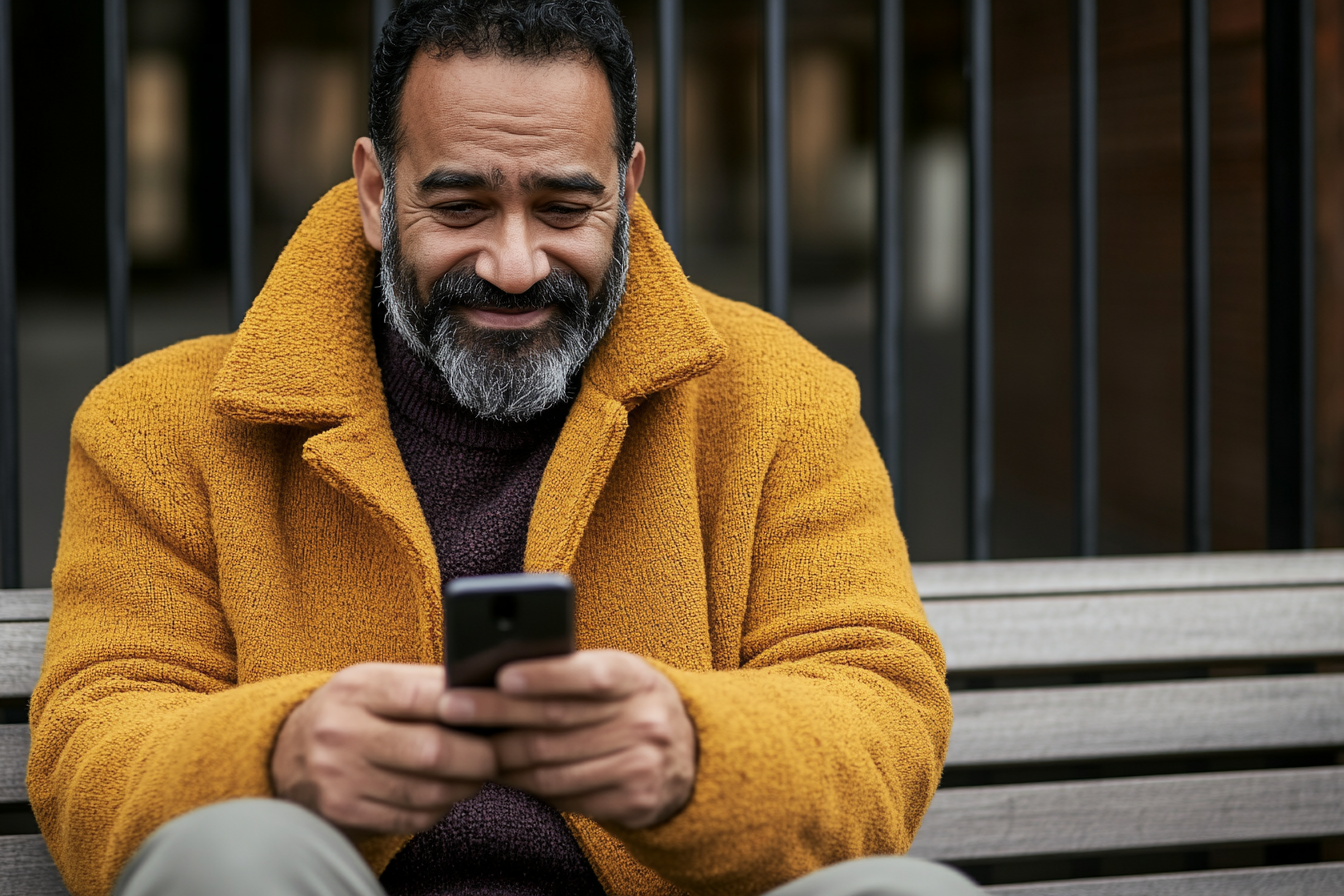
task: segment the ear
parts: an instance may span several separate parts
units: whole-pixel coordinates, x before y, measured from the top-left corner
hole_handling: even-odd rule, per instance
[[[360,137],[355,143],[352,162],[358,193],[360,209],[366,241],[376,251],[382,251],[381,209],[384,196],[384,180],[371,140],[367,137]]]
[[[625,189],[625,200],[628,212],[633,207],[638,190],[642,182],[645,172],[647,160],[647,156],[642,143],[636,142],[631,158],[627,167]]]

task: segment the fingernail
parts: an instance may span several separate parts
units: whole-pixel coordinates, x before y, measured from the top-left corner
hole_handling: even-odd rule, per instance
[[[526,678],[518,669],[506,668],[497,675],[497,686],[499,690],[509,693],[520,693],[526,690]]]
[[[475,702],[469,697],[459,693],[449,692],[442,699],[442,705],[441,714],[444,720],[450,722],[460,722],[467,721],[473,718],[475,714]]]

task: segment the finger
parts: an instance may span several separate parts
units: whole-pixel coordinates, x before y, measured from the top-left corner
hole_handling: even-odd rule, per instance
[[[642,745],[607,755],[572,763],[532,766],[499,774],[496,779],[499,783],[525,791],[547,800],[578,796],[615,787],[629,788],[633,782],[655,780],[661,777],[660,772],[663,764],[660,751],[650,746]]]
[[[581,762],[609,755],[634,746],[641,741],[647,741],[638,729],[629,725],[604,724],[560,731],[532,728],[509,731],[492,738],[499,771],[505,773],[534,766],[566,764]]]
[[[361,787],[356,799],[370,801],[408,812],[426,812],[443,814],[456,803],[474,796],[480,789],[483,782],[479,780],[448,780],[396,772],[370,765],[361,777]]]
[[[368,799],[362,799],[350,806],[347,819],[341,820],[325,816],[340,828],[353,833],[400,834],[414,834],[429,830],[443,817],[447,810],[420,810],[408,809]]]
[[[391,719],[434,720],[437,716],[438,701],[447,689],[446,677],[442,667],[431,665],[369,663],[347,668],[333,677],[332,682],[347,700],[357,703],[376,715]]]
[[[647,663],[632,654],[613,650],[578,651],[565,657],[520,661],[503,667],[497,677],[499,691],[513,696],[540,697],[578,697],[590,699],[618,699],[648,686],[653,670]]]
[[[550,798],[548,802],[559,811],[580,814],[599,822],[616,821],[628,827],[639,827],[638,820],[632,817],[629,795],[623,787],[611,787],[599,790],[571,796]]]
[[[514,728],[538,728],[561,729],[595,725],[619,715],[623,703],[619,701],[572,699],[538,699],[520,698],[485,689],[455,689],[446,693],[440,703],[440,720],[448,725]]]
[[[371,765],[390,771],[452,780],[483,781],[496,774],[495,752],[491,743],[485,738],[431,724],[398,722],[394,724],[378,719],[363,736],[364,743],[360,752]]]

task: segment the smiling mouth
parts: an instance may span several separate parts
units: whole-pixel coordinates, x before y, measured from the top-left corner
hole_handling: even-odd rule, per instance
[[[470,308],[463,308],[462,312],[469,322],[476,326],[491,329],[524,329],[533,327],[548,320],[555,312],[555,305],[547,305],[539,308],[529,309],[509,309],[476,307]]]

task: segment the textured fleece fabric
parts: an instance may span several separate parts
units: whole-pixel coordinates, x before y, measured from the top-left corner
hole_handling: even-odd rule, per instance
[[[612,894],[751,894],[847,858],[907,850],[938,781],[952,719],[942,652],[916,594],[884,467],[860,416],[856,381],[776,318],[689,285],[642,201],[632,210],[631,271],[621,310],[583,372],[581,387],[545,469],[530,521],[524,568],[568,572],[576,582],[576,636],[579,647],[622,649],[647,657],[679,690],[699,738],[694,795],[677,816],[638,832],[565,816],[603,886]],[[392,434],[369,324],[375,254],[364,241],[353,181],[321,198],[291,240],[237,334],[193,340],[140,358],[95,387],[76,415],[47,653],[31,707],[30,799],[56,862],[75,896],[107,893],[120,867],[154,828],[194,808],[229,798],[273,795],[268,757],[286,715],[338,669],[362,661],[441,663],[440,573],[432,537]],[[373,835],[357,845],[379,873],[409,838]]]
[[[427,521],[444,582],[456,577],[519,572],[523,569],[528,524],[547,460],[552,452],[568,410],[567,402],[528,422],[508,423],[481,420],[457,403],[441,379],[418,360],[397,332],[383,323],[375,285],[373,329],[392,432]],[[601,896],[601,887],[559,812],[534,796],[489,782],[478,796],[457,804],[435,827],[414,837],[384,871],[380,880],[391,896]]]

